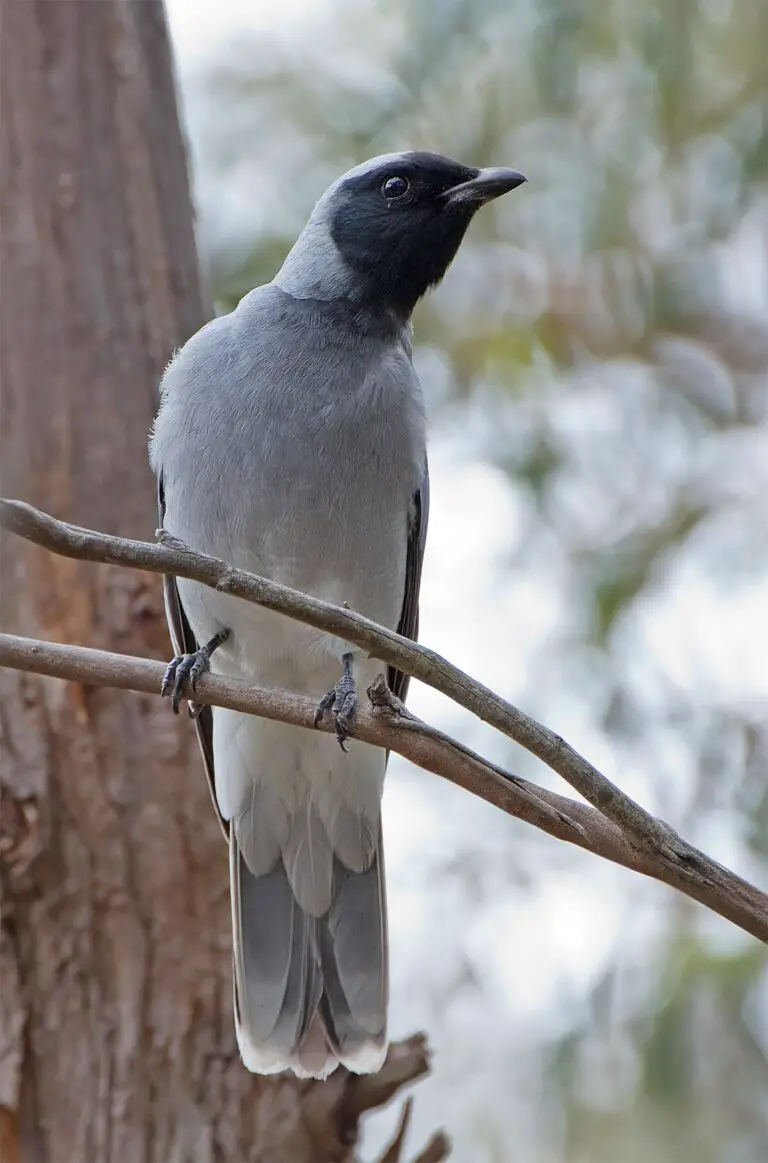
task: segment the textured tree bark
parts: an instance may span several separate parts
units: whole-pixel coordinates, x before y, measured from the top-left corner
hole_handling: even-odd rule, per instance
[[[193,737],[156,699],[5,671],[0,673],[2,938],[0,958],[0,1154],[23,1163],[175,1163],[246,1160],[270,1163],[350,1159],[360,1112],[359,1084],[341,1071],[326,1085],[254,1078],[239,1064],[233,1037],[226,857]],[[146,460],[146,437],[155,408],[158,379],[170,355],[204,320],[183,144],[179,128],[167,32],[160,0],[5,0],[0,41],[3,200],[0,221],[2,304],[0,454],[3,490],[81,524],[151,539],[156,521],[154,486]],[[58,558],[6,534],[0,555],[0,622],[5,630],[159,657],[169,652],[159,584],[145,575]],[[418,1059],[410,1078],[426,1070],[422,1046],[410,1047]]]

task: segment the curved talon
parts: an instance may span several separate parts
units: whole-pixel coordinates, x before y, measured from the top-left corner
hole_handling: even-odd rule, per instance
[[[169,664],[164,675],[161,687],[161,695],[171,698],[174,714],[179,714],[179,706],[184,693],[185,684],[189,684],[190,691],[194,691],[200,676],[210,666],[209,659],[203,653],[205,648],[201,648],[198,652],[175,657]]]
[[[336,695],[335,687],[326,693],[317,705],[313,719],[313,725],[316,729],[324,717],[325,711],[333,706]]]
[[[343,752],[348,752],[346,741],[349,737],[349,724],[354,712],[357,700],[356,685],[352,670],[352,653],[347,653],[342,656],[344,672],[339,681],[322,698],[317,705],[313,722],[316,728],[322,720],[326,710],[330,709],[334,717],[336,728],[336,738]]]
[[[167,664],[161,684],[161,697],[167,697],[172,688],[176,669],[181,661],[183,656],[176,656]]]
[[[194,693],[200,678],[210,669],[210,659],[215,650],[230,637],[230,629],[221,630],[206,644],[193,653],[175,656],[167,666],[161,685],[161,696],[171,698],[174,714],[179,714],[179,706],[187,686],[190,693]],[[196,718],[202,709],[202,704],[192,704],[190,710],[191,717]]]

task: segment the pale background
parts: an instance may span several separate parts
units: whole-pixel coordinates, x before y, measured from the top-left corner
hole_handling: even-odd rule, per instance
[[[168,0],[191,153],[202,259],[220,310],[273,274],[317,196],[341,171],[373,154],[415,146],[452,154],[469,163],[511,165],[527,173],[529,184],[479,218],[446,281],[416,315],[417,358],[430,409],[432,510],[422,598],[422,640],[559,732],[632,795],[718,859],[762,885],[768,884],[768,434],[765,428],[768,351],[768,97],[764,66],[765,8],[719,4],[575,5],[562,0],[427,0],[423,2]],[[427,1029],[434,1051],[434,1077],[418,1088],[413,1143],[441,1125],[455,1138],[455,1163],[625,1163],[653,1158],[681,1163],[756,1163],[768,1155],[768,977],[765,951],[738,930],[658,886],[542,836],[394,758],[384,798],[392,958],[392,1035]],[[519,773],[559,784],[513,746],[438,695],[414,683],[413,710]],[[393,1123],[391,1112],[370,1120],[363,1150],[371,1157]]]

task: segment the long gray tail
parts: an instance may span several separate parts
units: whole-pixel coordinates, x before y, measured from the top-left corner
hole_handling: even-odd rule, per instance
[[[325,1078],[340,1063],[359,1074],[378,1071],[386,1054],[386,1016],[388,989],[386,900],[381,830],[370,867],[362,872],[351,872],[334,856],[331,906],[323,916],[312,916],[297,903],[281,857],[267,874],[255,877],[248,868],[239,847],[235,827],[230,827],[230,879],[233,929],[235,1016],[238,1045],[245,1065],[254,1072],[268,1074],[290,1069],[301,1077]]]

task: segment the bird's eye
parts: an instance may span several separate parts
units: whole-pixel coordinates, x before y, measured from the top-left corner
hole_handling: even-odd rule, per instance
[[[385,198],[390,201],[401,199],[410,192],[410,183],[407,178],[400,176],[392,176],[384,181],[382,188],[382,193]]]

